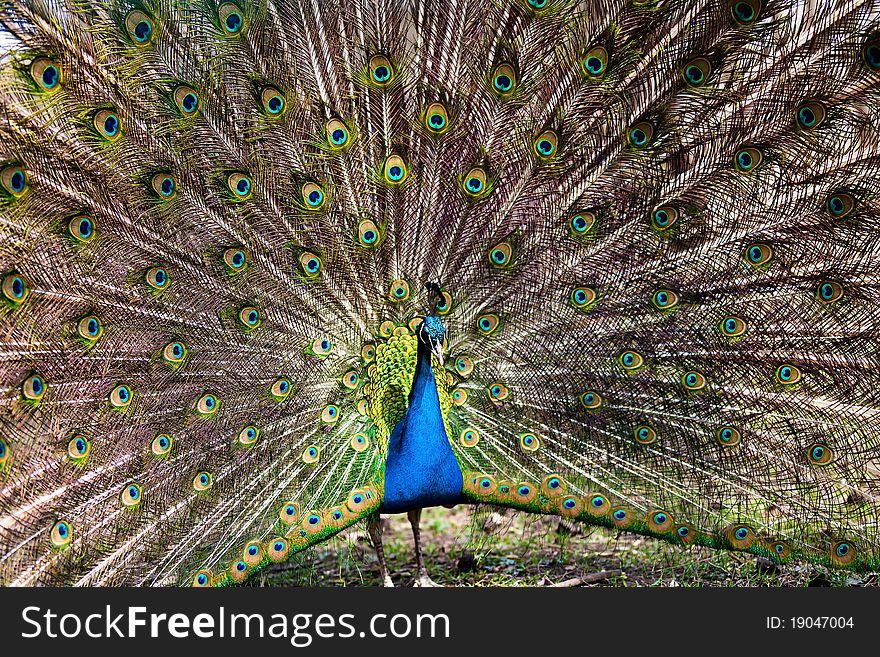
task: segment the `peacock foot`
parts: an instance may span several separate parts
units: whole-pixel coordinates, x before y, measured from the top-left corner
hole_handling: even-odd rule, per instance
[[[442,588],[443,586],[433,581],[427,573],[423,573],[414,581],[413,586],[416,587],[435,587]]]
[[[393,582],[389,574],[385,574],[383,580],[383,586],[385,587],[389,587],[393,588],[394,586]]]

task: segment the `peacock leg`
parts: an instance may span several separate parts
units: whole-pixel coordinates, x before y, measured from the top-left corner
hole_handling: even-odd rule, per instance
[[[417,578],[413,585],[417,587],[436,587],[440,586],[433,581],[428,574],[422,558],[420,546],[420,531],[419,526],[422,509],[416,509],[408,512],[408,518],[411,524],[414,539],[417,570]]]
[[[382,533],[379,514],[375,513],[369,517],[367,525],[368,532],[375,550],[380,567],[380,571],[383,581],[383,586],[388,587],[394,587],[394,586],[386,565],[382,543]]]

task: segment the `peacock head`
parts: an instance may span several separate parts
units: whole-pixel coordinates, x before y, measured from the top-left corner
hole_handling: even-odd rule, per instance
[[[442,367],[443,359],[442,346],[446,331],[445,327],[439,317],[429,314],[419,326],[418,333],[418,337],[419,341],[429,348]]]

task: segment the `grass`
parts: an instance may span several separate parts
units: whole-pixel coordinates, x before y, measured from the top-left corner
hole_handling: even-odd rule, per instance
[[[688,586],[804,587],[809,586],[878,586],[878,574],[857,574],[805,564],[774,565],[748,554],[710,550],[698,547],[687,549],[630,534],[560,522],[559,518],[534,516],[510,511],[474,510],[461,505],[451,510],[440,508],[425,509],[422,518],[422,545],[427,567],[434,581],[445,586],[546,586],[602,572],[610,572],[595,586]],[[268,586],[381,586],[378,564],[364,526],[350,529],[299,558],[264,571],[253,584]],[[397,586],[410,586],[415,575],[412,534],[405,514],[383,518],[383,542],[390,572]]]

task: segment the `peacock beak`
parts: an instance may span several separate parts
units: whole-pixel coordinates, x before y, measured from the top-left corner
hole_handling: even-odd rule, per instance
[[[431,341],[431,350],[433,354],[436,358],[442,368],[444,361],[442,350],[442,342],[439,341],[435,342]]]

